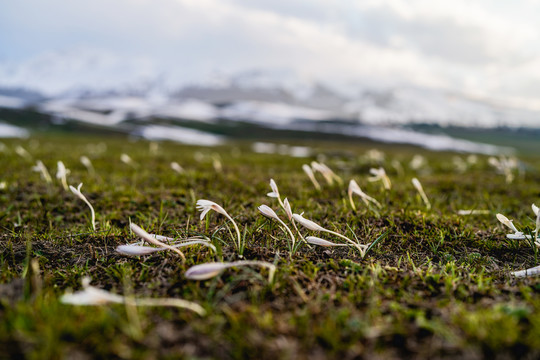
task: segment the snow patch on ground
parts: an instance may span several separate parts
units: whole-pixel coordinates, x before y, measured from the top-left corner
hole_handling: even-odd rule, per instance
[[[219,136],[188,128],[156,125],[152,125],[148,126],[144,126],[139,128],[135,131],[135,135],[139,135],[150,140],[168,140],[190,145],[207,146],[216,146],[224,143],[224,139]]]

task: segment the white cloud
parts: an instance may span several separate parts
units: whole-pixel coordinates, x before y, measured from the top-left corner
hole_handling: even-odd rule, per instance
[[[111,82],[118,76],[126,83],[132,71],[135,79],[167,74],[169,81],[194,81],[216,70],[229,73],[256,68],[291,69],[305,78],[341,81],[358,79],[387,83],[411,83],[442,87],[539,106],[536,96],[538,92],[540,53],[540,26],[535,18],[540,6],[537,1],[526,0],[509,2],[501,0],[456,0],[449,2],[421,0],[367,0],[361,1],[301,0],[297,1],[275,0],[254,1],[250,0],[130,0],[79,2],[64,0],[23,0],[0,4],[0,43],[8,45],[0,53],[0,58],[16,69],[42,63],[43,53],[90,48],[110,55],[110,63],[93,64],[94,69],[101,68],[103,74],[110,74]],[[56,81],[58,86],[67,86],[70,78],[77,79],[78,67],[60,62],[51,69],[42,70],[41,76],[52,83],[65,66],[66,81]],[[34,70],[17,75],[30,81],[38,70]],[[2,82],[9,80],[9,74],[4,74]],[[16,77],[11,70],[11,80],[17,81]]]

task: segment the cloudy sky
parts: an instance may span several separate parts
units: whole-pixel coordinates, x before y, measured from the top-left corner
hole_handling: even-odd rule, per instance
[[[369,84],[411,84],[448,89],[540,109],[540,0],[455,0],[451,1],[415,0],[259,0],[102,0],[84,1],[62,0],[17,0],[0,3],[0,84],[35,83],[60,89],[76,81],[93,81],[108,85],[131,79],[153,78],[159,74],[183,83],[207,78],[213,74],[231,74],[252,69],[288,71],[301,79],[336,82],[357,81]]]

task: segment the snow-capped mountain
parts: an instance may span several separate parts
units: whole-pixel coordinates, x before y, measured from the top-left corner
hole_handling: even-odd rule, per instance
[[[462,94],[410,85],[375,85],[354,81],[344,84],[333,84],[299,78],[289,71],[250,71],[234,74],[215,74],[199,81],[184,81],[173,74],[158,73],[141,59],[125,60],[97,52],[80,51],[61,54],[51,53],[18,65],[0,64],[0,108],[32,108],[53,116],[55,122],[76,121],[106,127],[118,127],[127,121],[136,120],[138,124],[155,118],[212,123],[224,121],[251,123],[276,129],[338,133],[353,136],[362,136],[385,141],[394,141],[420,144],[447,144],[441,139],[433,141],[415,137],[398,126],[411,124],[430,124],[444,126],[483,127],[540,127],[540,112],[496,105],[486,100],[474,99]],[[138,134],[155,133],[155,127],[153,132],[137,130]],[[380,127],[393,127],[390,132]],[[492,152],[492,148],[477,151]],[[441,150],[452,146],[440,145]],[[168,132],[160,130],[161,137]],[[462,150],[470,146],[461,144]]]

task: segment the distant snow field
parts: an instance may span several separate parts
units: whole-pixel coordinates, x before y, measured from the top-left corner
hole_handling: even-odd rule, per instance
[[[13,125],[2,123],[0,123],[0,138],[25,138],[29,136],[29,133],[26,129],[18,127]]]
[[[196,130],[180,127],[153,125],[143,126],[135,131],[135,135],[139,135],[150,140],[168,140],[190,145],[207,146],[215,146],[223,144],[224,140],[222,137]]]

